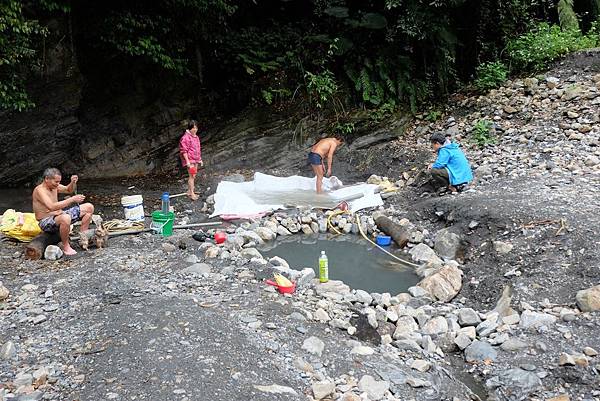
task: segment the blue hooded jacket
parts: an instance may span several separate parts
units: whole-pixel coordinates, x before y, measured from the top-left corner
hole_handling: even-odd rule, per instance
[[[456,143],[451,143],[439,148],[437,158],[432,168],[446,168],[449,174],[450,184],[453,185],[458,185],[470,182],[473,178],[471,168],[464,154]]]

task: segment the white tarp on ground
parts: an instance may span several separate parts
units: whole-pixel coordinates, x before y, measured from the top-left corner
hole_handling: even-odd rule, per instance
[[[215,210],[211,217],[224,215],[237,216],[249,216],[284,208],[299,206],[332,209],[346,199],[351,212],[366,208],[380,206],[383,202],[379,194],[374,193],[378,186],[370,184],[360,184],[343,187],[341,181],[335,177],[323,179],[324,194],[317,195],[315,191],[316,177],[310,178],[298,176],[282,177],[277,177],[260,173],[255,173],[253,181],[238,183],[225,181],[219,182],[215,196]]]

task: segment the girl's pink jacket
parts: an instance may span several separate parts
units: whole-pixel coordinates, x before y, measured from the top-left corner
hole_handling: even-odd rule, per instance
[[[179,143],[180,155],[182,163],[185,167],[185,159],[183,154],[186,153],[191,164],[195,164],[199,163],[202,159],[201,154],[201,145],[199,135],[193,136],[189,130],[187,130],[181,138]]]

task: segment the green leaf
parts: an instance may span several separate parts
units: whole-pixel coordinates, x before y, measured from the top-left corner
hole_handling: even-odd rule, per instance
[[[347,18],[349,15],[349,9],[346,7],[333,6],[335,7],[331,7],[324,9],[324,13],[330,16],[337,18]]]
[[[387,26],[387,22],[386,18],[382,15],[378,13],[368,13],[363,15],[360,25],[365,28],[377,30],[378,29],[383,29]]]

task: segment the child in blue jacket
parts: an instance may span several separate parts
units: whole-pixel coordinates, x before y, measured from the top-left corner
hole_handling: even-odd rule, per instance
[[[442,187],[447,188],[452,192],[457,192],[459,187],[472,181],[473,177],[470,165],[464,154],[460,149],[458,144],[454,143],[447,144],[444,135],[440,133],[436,133],[431,136],[430,140],[432,148],[437,154],[436,161],[429,167],[433,183],[436,189]]]

